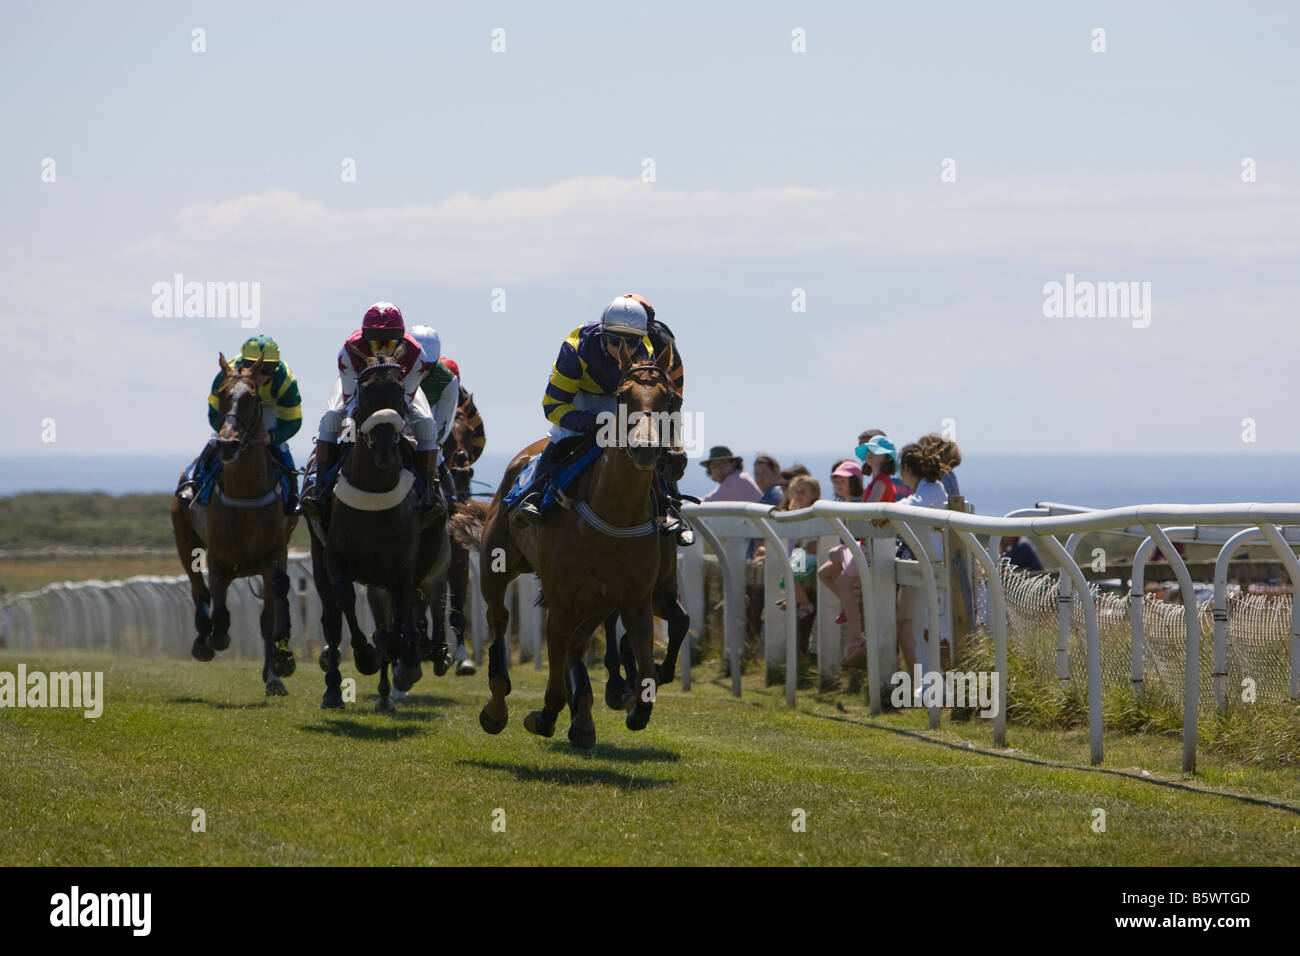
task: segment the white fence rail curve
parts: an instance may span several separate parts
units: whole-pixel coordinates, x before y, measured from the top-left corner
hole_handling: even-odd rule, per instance
[[[791,706],[796,698],[797,625],[795,600],[786,600],[783,613],[775,604],[781,593],[771,586],[777,574],[793,581],[789,551],[796,540],[827,537],[846,545],[856,558],[862,593],[863,632],[867,640],[868,689],[871,712],[877,714],[897,663],[893,597],[897,583],[923,586],[935,638],[928,643],[929,670],[939,671],[939,642],[948,638],[939,599],[949,588],[948,562],[955,550],[946,543],[942,555],[932,555],[925,542],[932,528],[961,543],[983,569],[990,589],[988,625],[992,634],[1000,699],[994,719],[994,743],[1005,746],[1007,609],[993,541],[1005,536],[1028,536],[1042,540],[1062,570],[1060,620],[1064,639],[1058,646],[1068,656],[1069,602],[1080,601],[1084,613],[1090,758],[1095,765],[1103,760],[1102,681],[1097,612],[1091,588],[1072,552],[1086,532],[1140,534],[1148,541],[1140,549],[1133,576],[1140,583],[1144,562],[1152,547],[1160,547],[1180,583],[1186,628],[1182,769],[1195,770],[1199,702],[1200,626],[1193,582],[1173,540],[1221,543],[1219,560],[1225,571],[1215,576],[1215,608],[1222,607],[1226,592],[1226,560],[1245,540],[1260,537],[1289,571],[1293,587],[1300,585],[1300,564],[1292,548],[1300,536],[1300,504],[1141,505],[1102,510],[1047,504],[1002,518],[894,504],[819,501],[808,509],[780,512],[766,505],[727,502],[685,505],[682,513],[719,556],[723,579],[724,646],[735,693],[740,694],[740,662],[744,641],[744,561],[750,538],[766,540],[769,569],[765,644],[769,661],[774,660],[774,646],[781,645],[786,665],[786,698]],[[1300,603],[1293,602],[1289,654],[1291,698],[1300,696]],[[1141,613],[1133,626],[1133,679],[1135,690],[1142,684]],[[1214,680],[1218,689],[1226,672],[1219,633],[1216,627]],[[906,540],[918,562],[895,559],[894,534]],[[682,552],[688,576],[698,573],[701,558]],[[827,659],[823,628],[818,627],[819,662]],[[930,727],[939,727],[940,709],[930,708]]]

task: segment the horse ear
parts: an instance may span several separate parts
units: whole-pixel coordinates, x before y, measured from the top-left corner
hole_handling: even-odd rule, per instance
[[[225,357],[223,352],[219,352],[219,367],[225,375],[230,375],[232,370]]]
[[[366,364],[367,357],[353,343],[349,342],[344,345],[348,353],[356,359]]]
[[[406,343],[404,342],[399,343],[392,355],[392,359],[395,364],[399,364],[406,353]]]
[[[626,372],[632,365],[632,360],[631,355],[625,343],[620,339],[618,343],[616,354],[619,366],[620,373]]]
[[[253,376],[262,376],[267,374],[265,371],[264,360],[259,357],[258,361],[249,369],[249,374]]]
[[[661,370],[668,374],[672,366],[674,354],[672,343],[668,341],[665,348],[656,358],[656,363]]]

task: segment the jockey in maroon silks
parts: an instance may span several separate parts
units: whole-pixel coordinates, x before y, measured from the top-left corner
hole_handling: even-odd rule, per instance
[[[358,377],[366,367],[365,358],[373,356],[376,349],[400,341],[406,346],[398,361],[403,373],[403,386],[407,400],[406,424],[416,439],[416,456],[423,487],[419,504],[422,523],[427,525],[447,513],[439,478],[440,443],[439,428],[420,386],[431,367],[424,355],[422,344],[406,331],[401,310],[391,303],[379,301],[366,312],[360,329],[351,334],[338,353],[338,378],[326,411],[321,420],[316,446],[316,478],[302,493],[302,510],[315,520],[320,521],[320,506],[332,490],[332,481],[320,481],[339,459],[339,437],[344,420],[354,412]]]

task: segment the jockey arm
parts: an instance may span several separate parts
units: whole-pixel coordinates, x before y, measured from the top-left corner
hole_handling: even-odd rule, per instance
[[[599,393],[603,391],[587,374],[587,362],[579,355],[580,343],[580,329],[570,334],[562,345],[554,365],[543,399],[543,410],[548,422],[576,432],[585,431],[595,426],[596,415],[588,410],[579,410],[573,402],[580,388]]]
[[[296,379],[286,363],[281,362],[269,381],[257,391],[263,405],[274,407],[277,425],[268,432],[268,442],[273,445],[284,444],[297,433],[302,422],[301,398]],[[213,431],[219,431],[222,425],[218,390],[225,376],[219,371],[212,384],[208,400],[208,419]],[[243,367],[243,359],[237,361],[236,367]]]

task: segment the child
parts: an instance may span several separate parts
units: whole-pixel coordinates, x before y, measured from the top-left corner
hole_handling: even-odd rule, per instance
[[[913,493],[897,503],[906,505],[944,510],[947,505],[947,494],[940,482],[945,471],[938,446],[913,443],[902,448],[899,458],[900,475],[903,481],[914,489]],[[914,586],[901,586],[898,593],[897,612],[897,630],[898,642],[909,672],[918,661],[924,669],[929,663],[929,647],[925,635],[928,618],[922,589]],[[929,536],[926,545],[930,561],[943,560],[942,534],[937,529],[923,533]]]

